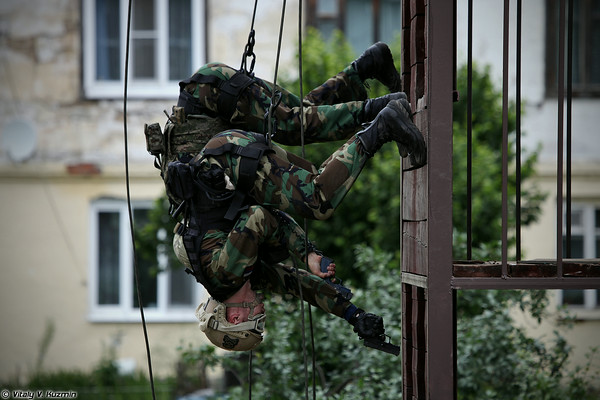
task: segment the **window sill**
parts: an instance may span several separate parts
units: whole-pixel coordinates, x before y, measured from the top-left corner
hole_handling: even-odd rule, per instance
[[[583,321],[595,321],[600,320],[600,308],[591,309],[587,309],[582,307],[567,307],[568,312],[571,317],[572,315],[574,322]]]
[[[153,81],[149,81],[144,83],[140,82],[132,83],[128,83],[128,98],[133,99],[177,99],[179,92],[179,87],[178,82],[159,83]],[[88,83],[84,91],[86,99],[93,100],[99,100],[122,99],[124,94],[124,82],[114,81],[116,82]]]
[[[175,309],[168,311],[160,311],[144,308],[144,315],[146,323],[192,323],[197,322],[195,315],[195,308]],[[114,310],[94,310],[89,313],[87,318],[90,323],[137,323],[141,322],[141,316],[139,310],[132,310],[127,312],[112,309]]]

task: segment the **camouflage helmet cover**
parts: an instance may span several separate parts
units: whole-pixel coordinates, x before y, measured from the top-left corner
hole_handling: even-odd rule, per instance
[[[248,351],[254,349],[261,343],[263,338],[262,333],[264,332],[265,314],[260,314],[250,317],[248,321],[237,324],[233,324],[227,321],[226,316],[226,308],[243,306],[248,307],[253,307],[258,304],[250,303],[222,303],[211,297],[207,302],[199,305],[196,311],[196,316],[199,321],[199,328],[215,346],[230,351]]]

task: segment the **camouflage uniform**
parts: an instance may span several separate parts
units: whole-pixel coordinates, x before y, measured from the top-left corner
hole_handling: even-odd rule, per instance
[[[274,144],[271,147],[274,152],[265,154],[260,160],[253,186],[248,194],[257,204],[296,214],[311,219],[323,220],[329,218],[348,192],[366,163],[368,156],[358,150],[358,141],[353,136],[321,164],[318,171],[314,165]],[[238,183],[240,158],[227,152],[220,156],[209,156],[203,162],[206,170],[212,163],[223,169],[235,187]],[[228,130],[214,137],[206,144],[205,149],[219,148],[228,142],[243,146],[256,141],[256,137],[241,130]],[[203,155],[202,151],[195,159],[201,159]]]
[[[278,293],[288,293],[298,296],[296,271],[292,266],[290,256],[302,262],[313,248],[309,242],[309,249],[305,249],[305,233],[286,212],[292,212],[313,219],[325,219],[331,216],[353,184],[367,160],[367,156],[358,152],[355,138],[351,138],[329,157],[318,170],[309,162],[273,144],[273,152],[267,153],[260,160],[254,184],[249,192],[250,202],[256,204],[241,212],[232,230],[228,232],[213,230],[206,233],[202,241],[201,266],[211,285],[230,288],[232,294],[251,278],[254,285]],[[322,279],[302,269],[300,275],[303,288],[303,297],[310,303],[340,317],[351,303],[338,296],[337,290]],[[240,160],[238,156],[227,153],[219,156],[208,156],[201,163],[206,170],[213,164],[223,169],[234,185],[238,182]],[[207,143],[206,149],[219,148],[228,142],[243,146],[258,139],[254,136],[239,130],[230,130],[216,136]],[[287,259],[287,265],[269,261],[269,254],[283,250],[285,255],[281,259]],[[202,153],[195,158],[202,160]]]
[[[273,134],[273,140],[284,145],[300,145],[301,107],[304,107],[304,134],[306,143],[310,143],[346,139],[356,131],[365,120],[364,106],[367,94],[364,84],[353,66],[348,66],[341,72],[307,94],[303,99],[278,86],[277,90],[281,93],[281,101],[275,109],[273,117],[276,125]],[[270,107],[273,88],[273,84],[255,77],[255,82],[241,92],[234,111],[229,121],[233,127],[255,132],[266,133],[269,128],[265,116]],[[220,89],[214,85],[198,83],[189,83],[183,88],[197,98],[205,109],[215,114],[219,114],[218,103]],[[231,78],[237,71],[229,66],[219,63],[210,63],[200,68],[197,73],[214,76],[224,80]]]
[[[247,279],[251,280],[253,288],[283,295],[299,297],[298,284],[298,276],[302,285],[302,296],[305,301],[330,313],[342,317],[350,302],[339,297],[336,289],[321,278],[303,269],[296,270],[294,263],[302,264],[307,252],[304,232],[290,216],[278,210],[255,205],[242,212],[230,233],[211,229],[204,237],[202,244],[201,262],[204,268],[204,272],[211,285],[217,285],[221,288],[228,286],[234,294],[241,287]],[[274,252],[279,252],[283,250],[286,258],[277,263],[269,260]],[[313,248],[309,242],[309,253]]]

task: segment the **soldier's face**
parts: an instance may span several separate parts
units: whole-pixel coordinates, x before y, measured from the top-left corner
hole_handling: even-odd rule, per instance
[[[237,302],[258,303],[254,306],[246,307],[227,307],[227,319],[229,323],[238,324],[254,318],[259,315],[265,314],[265,309],[263,301],[264,297],[262,294],[258,293],[251,288],[249,281],[248,281],[235,296]]]

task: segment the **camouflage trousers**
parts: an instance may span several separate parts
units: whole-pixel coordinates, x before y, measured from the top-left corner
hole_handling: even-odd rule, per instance
[[[272,143],[273,152],[267,153],[260,159],[255,181],[249,193],[253,203],[277,209],[311,219],[323,220],[329,218],[351,188],[366,163],[368,156],[358,150],[358,140],[353,136],[317,168],[308,161],[291,153]],[[226,153],[220,156],[209,156],[203,161],[205,168],[209,168],[210,164],[215,164],[223,169],[234,185],[237,185],[240,174],[240,157],[234,154]],[[244,146],[257,140],[254,136],[239,130],[230,130],[213,137],[204,148],[218,148],[228,143]],[[196,157],[202,158],[202,153]]]
[[[254,289],[284,295],[291,295],[299,298],[298,277],[302,286],[302,299],[325,311],[341,317],[346,309],[351,303],[340,296],[337,290],[322,279],[304,269],[299,268],[293,264],[304,267],[306,256],[313,248],[311,243],[307,252],[306,247],[307,241],[303,230],[290,216],[278,210],[270,210],[264,207],[255,205],[242,212],[231,231],[225,232],[214,230],[208,232],[203,238],[201,260],[205,275],[211,284],[227,289],[233,295],[250,278]],[[274,253],[284,254],[278,260],[271,260]],[[225,298],[216,300],[225,302]]]
[[[364,113],[364,101],[368,98],[364,84],[353,67],[349,66],[310,92],[302,99],[285,89],[278,86],[277,91],[281,92],[281,100],[274,111],[275,126],[272,131],[274,141],[286,145],[299,145],[301,141],[301,122],[303,122],[305,143],[311,143],[346,139],[351,135],[365,122]],[[255,82],[240,94],[234,112],[229,121],[234,127],[265,134],[269,130],[265,116],[270,107],[274,84],[255,77]],[[218,102],[220,89],[210,84],[202,84],[190,83],[185,88],[207,109],[219,115]],[[204,66],[197,71],[202,74],[216,76],[225,81],[238,72],[225,64],[212,63]],[[302,108],[304,116],[302,121],[301,113]]]

